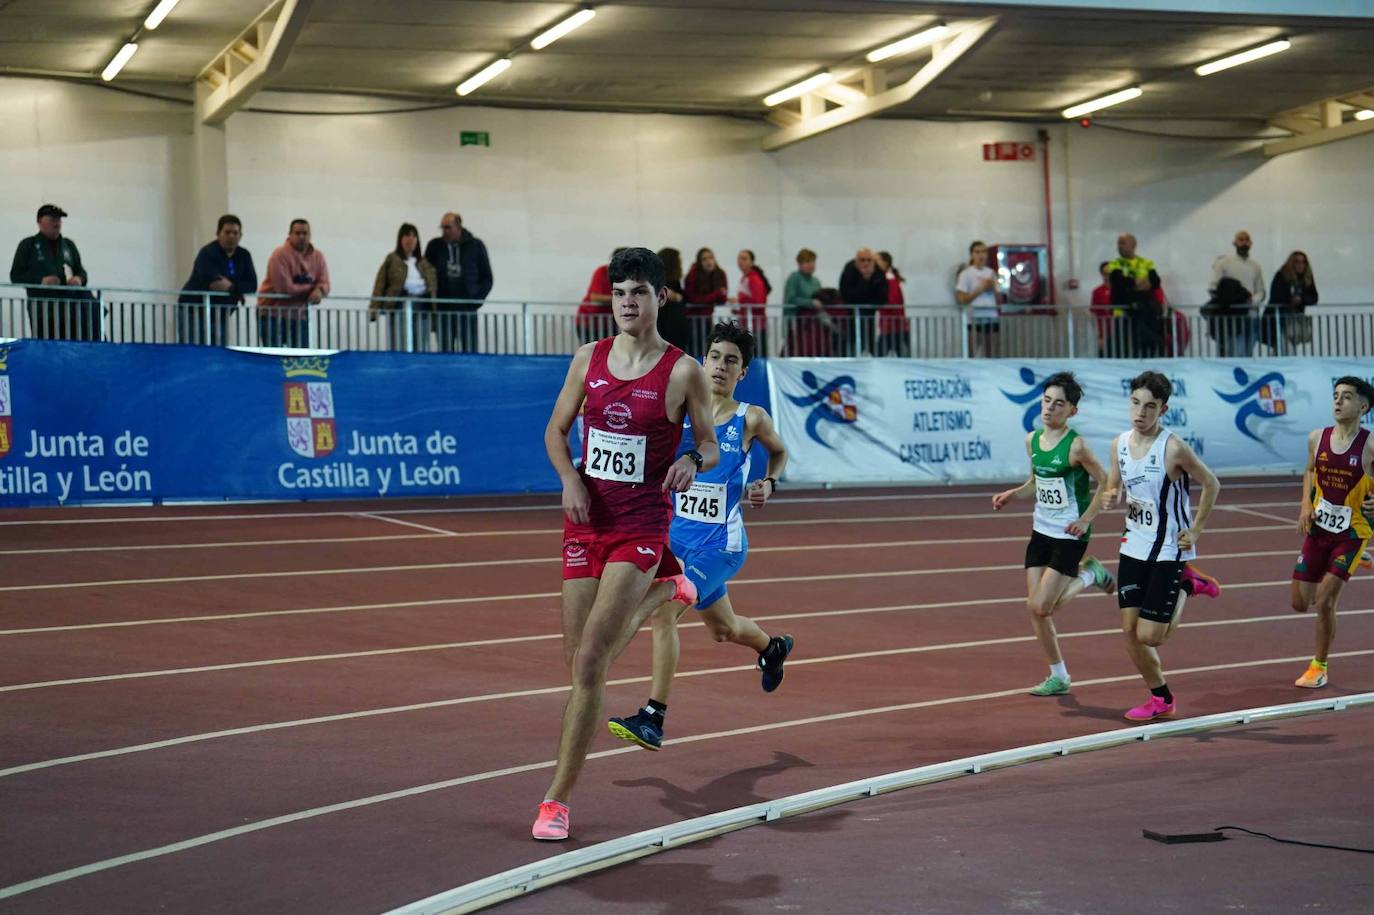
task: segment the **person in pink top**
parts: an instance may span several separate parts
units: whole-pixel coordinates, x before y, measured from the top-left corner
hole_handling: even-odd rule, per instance
[[[763,271],[756,263],[754,252],[744,249],[737,254],[737,264],[741,272],[738,295],[729,300],[736,305],[740,325],[751,332],[755,338],[756,352],[760,355],[767,356],[767,334],[766,303],[772,287]]]
[[[656,325],[658,311],[666,299],[664,266],[658,256],[646,248],[627,248],[614,256],[609,265],[616,336],[580,346],[574,357],[545,432],[546,451],[563,484],[564,531],[562,608],[564,653],[571,672],[571,692],[564,712],[554,775],[531,831],[535,840],[564,840],[569,835],[569,799],[602,716],[607,669],[651,611],[672,599],[691,605],[698,595],[667,547],[672,510],[671,492],[687,492],[698,471],[715,466],[719,458],[708,381],[702,365],[662,339]],[[569,453],[568,434],[580,411],[583,418],[582,463],[576,468]],[[695,448],[675,458],[684,419],[689,417],[695,433]]]
[[[319,304],[331,291],[327,264],[324,254],[312,245],[310,224],[304,218],[291,221],[287,240],[270,254],[264,280],[258,290],[259,345],[271,347],[309,347],[308,307]]]

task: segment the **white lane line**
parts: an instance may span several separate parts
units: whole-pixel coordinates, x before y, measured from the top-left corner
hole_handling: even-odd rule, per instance
[[[24,764],[0,770],[0,778],[69,764],[156,750],[217,739],[294,728],[488,702],[564,693],[569,690],[569,686],[554,686],[463,697],[254,725],[201,733]],[[975,647],[982,647],[1034,642],[1035,635],[1023,635],[954,643],[935,644],[796,660],[792,664],[817,664],[905,654],[916,654]],[[1227,620],[1181,623],[1179,628],[1206,628],[1305,619],[1301,614],[1288,614]],[[709,676],[755,670],[752,664],[676,672],[679,678]],[[1061,633],[1060,638],[1079,638],[1120,635],[1120,626],[1110,628]],[[607,687],[651,682],[649,675],[607,680]],[[1374,613],[1374,608],[1343,611],[1343,615],[1365,615]]]
[[[562,528],[509,531],[452,531],[375,515],[359,515],[417,528],[434,533],[359,536],[354,537],[307,538],[129,545],[113,545],[0,550],[0,555],[31,555],[110,552],[118,553],[142,551],[265,547],[412,540],[430,540],[442,537],[465,538],[483,538],[503,536],[551,536],[563,534]],[[1008,537],[977,537],[923,541],[905,541],[912,544],[999,542],[1026,540],[1024,535]],[[1211,528],[1208,533],[1246,532],[1284,529],[1276,526]],[[752,552],[822,548],[817,546],[750,547]],[[753,527],[795,523],[783,522],[754,521],[748,526]],[[867,519],[858,523],[877,523],[888,519]]]
[[[0,592],[62,590],[87,588],[195,582],[366,574],[447,569],[480,568],[560,563],[560,556],[545,556],[534,557],[355,567],[210,574],[211,575],[177,576],[48,583],[0,586]],[[931,544],[926,540],[904,540],[900,541],[862,541],[850,544],[817,544],[798,546],[779,546],[758,548],[757,552],[798,552],[810,550],[859,549],[876,549]],[[889,574],[936,574],[944,572],[970,571],[966,569],[935,569],[922,572],[904,571],[896,573],[871,573],[879,576]],[[1292,550],[1262,553],[1217,554],[1211,558],[1271,555],[1282,555]],[[1238,528],[1233,530],[1282,530],[1279,526],[1262,526],[1258,528]],[[993,538],[967,538],[965,542],[987,542]],[[961,541],[945,539],[938,543],[956,543]],[[1219,529],[1210,533],[1225,533],[1228,529]],[[990,566],[982,568],[999,569],[1004,566]]]
[[[1242,506],[1217,506],[1226,510],[1265,519],[1283,522],[1291,528],[1295,530],[1297,519],[1296,514],[1287,517],[1276,514],[1256,511]]]
[[[189,667],[151,670],[4,685],[0,686],[0,693],[94,683],[212,672],[281,665],[349,659],[510,644],[561,638],[561,632],[526,636],[512,636],[475,640],[268,659]],[[1014,596],[999,598],[984,598],[796,613],[785,613],[752,618],[772,621],[936,609],[1024,603],[1025,597]],[[1229,584],[1228,588],[1288,585],[1288,580]],[[1097,592],[1090,592],[1081,596],[1108,596]],[[696,622],[687,622],[682,627],[704,625]],[[650,627],[644,625],[638,632],[648,631]]]
[[[0,899],[9,898],[81,877],[215,843],[240,836],[331,814],[363,808],[483,781],[552,768],[556,761],[544,761],[473,774],[309,809],[245,824],[172,843],[94,862],[0,888]],[[863,709],[730,730],[687,736],[664,741],[668,745],[719,739],[775,730],[948,705],[1025,695],[1023,688]],[[1170,670],[1170,678],[1207,672],[1294,663],[1311,659],[1307,656],[1268,659]],[[1079,688],[1139,680],[1137,674],[1078,681]],[[598,759],[640,751],[636,746],[589,753],[587,759]],[[1333,653],[1331,657],[1342,658],[1374,654],[1374,649]]]
[[[356,516],[421,530],[447,537],[455,536],[455,532],[449,530],[390,517],[381,514],[362,512]]]

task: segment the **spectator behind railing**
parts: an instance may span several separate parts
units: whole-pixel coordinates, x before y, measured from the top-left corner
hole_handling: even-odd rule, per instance
[[[820,298],[821,282],[814,274],[817,260],[816,252],[808,248],[801,248],[796,257],[797,269],[788,275],[784,289],[784,314],[788,329],[786,356],[823,356],[831,354],[830,340],[833,323]]]
[[[38,233],[21,241],[16,249],[10,273],[10,282],[29,286],[27,307],[35,338],[47,339],[99,340],[98,307],[92,294],[85,289],[71,290],[65,287],[88,287],[88,276],[75,243],[61,234],[62,220],[68,214],[55,204],[43,204],[37,212]]]
[[[594,271],[584,297],[577,310],[576,327],[578,338],[583,344],[612,334],[612,286],[609,274],[609,263],[598,266]],[[612,259],[627,248],[618,247],[613,250]]]
[[[852,320],[862,322],[866,314],[875,314],[878,307],[887,304],[888,286],[884,274],[878,270],[875,255],[871,249],[865,247],[859,249],[853,259],[846,263],[842,271],[839,282],[839,295],[845,305],[852,306],[869,306],[852,309]],[[850,334],[842,332],[836,339],[838,350],[835,355],[847,356],[862,355],[855,350]]]
[[[258,319],[259,327],[259,345],[270,347],[307,347],[309,343],[309,327],[308,306],[319,304],[329,292],[330,286],[327,263],[323,253],[311,243],[311,227],[307,220],[297,218],[291,222],[287,240],[270,254],[265,278],[259,289]]]
[[[437,286],[437,275],[433,265],[419,254],[420,240],[418,230],[413,224],[403,223],[399,228],[395,250],[387,254],[375,278],[369,310],[369,320],[375,322],[383,312],[388,316],[390,343],[392,350],[407,350],[406,341],[404,299],[411,303],[412,349],[418,352],[428,352],[434,307],[433,299]]]
[[[910,323],[905,317],[903,286],[904,278],[894,264],[892,254],[887,251],[879,251],[876,256],[878,269],[883,273],[887,286],[887,306],[879,308],[877,315],[874,356],[893,356],[905,358],[910,356]]]
[[[441,236],[430,240],[423,255],[436,271],[439,298],[464,302],[439,302],[436,317],[440,349],[445,352],[476,352],[478,348],[478,311],[493,287],[494,277],[485,244],[464,227],[459,213],[447,212],[440,219]]]
[[[1312,317],[1305,314],[1307,307],[1318,303],[1318,293],[1310,261],[1304,251],[1293,251],[1272,279],[1269,294],[1269,307],[1262,321],[1261,332],[1264,344],[1279,353],[1280,328],[1286,347],[1283,354],[1292,355],[1296,347],[1312,342]]]
[[[691,337],[683,286],[683,270],[680,250],[667,246],[657,253],[665,268],[664,288],[666,300],[659,310],[657,322],[659,334],[667,341],[694,356],[700,355],[691,351]]]
[[[1249,358],[1253,351],[1257,329],[1254,308],[1264,303],[1265,291],[1262,268],[1250,255],[1252,240],[1248,231],[1239,230],[1232,239],[1235,253],[1220,256],[1215,259],[1208,288],[1209,302],[1202,312],[1208,317],[1209,333],[1218,342],[1218,354],[1223,357]]]
[[[231,311],[245,302],[245,295],[257,291],[258,279],[251,253],[241,246],[242,223],[234,214],[224,214],[218,220],[215,240],[206,244],[197,253],[190,276],[182,288],[177,307],[177,342],[192,344],[207,343],[205,330],[208,322],[211,346],[224,346],[227,340],[226,328]],[[206,304],[207,296],[210,306],[207,314]]]
[[[1139,358],[1159,356],[1163,353],[1165,328],[1162,308],[1158,301],[1160,278],[1153,262],[1137,255],[1137,239],[1131,233],[1123,233],[1117,239],[1118,257],[1109,264],[1109,274],[1112,291],[1112,304],[1123,310],[1130,335],[1129,347],[1115,333],[1109,343],[1109,356],[1120,358],[1129,355]]]
[[[707,339],[712,323],[712,314],[715,306],[726,304],[728,300],[728,280],[724,270],[719,267],[712,249],[704,247],[698,250],[694,263],[684,279],[684,294],[687,305],[686,309],[691,328],[692,354],[705,352]]]
[[[737,264],[741,272],[737,296],[728,300],[738,305],[737,314],[740,325],[751,332],[755,339],[756,353],[767,354],[767,335],[766,302],[772,288],[763,271],[756,263],[754,252],[743,248],[737,255]]]
[[[969,308],[968,333],[968,352],[971,357],[996,358],[1000,353],[999,294],[996,273],[988,264],[988,247],[981,241],[973,241],[969,248],[969,262],[959,271],[955,284],[955,296],[958,304]]]
[[[1099,272],[1102,282],[1091,291],[1090,312],[1094,319],[1096,335],[1096,351],[1099,358],[1107,357],[1110,344],[1109,341],[1112,331],[1113,318],[1120,316],[1112,306],[1110,278],[1110,262],[1104,261],[1099,264]]]

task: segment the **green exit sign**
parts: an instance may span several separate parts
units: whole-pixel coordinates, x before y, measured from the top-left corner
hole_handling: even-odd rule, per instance
[[[460,134],[460,146],[477,146],[490,147],[490,136],[489,132],[481,131],[462,131]]]

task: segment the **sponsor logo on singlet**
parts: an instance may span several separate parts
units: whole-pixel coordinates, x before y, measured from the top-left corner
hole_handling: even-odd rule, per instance
[[[603,407],[603,417],[610,428],[616,430],[622,430],[628,427],[632,414],[631,408],[620,402],[616,402]]]

